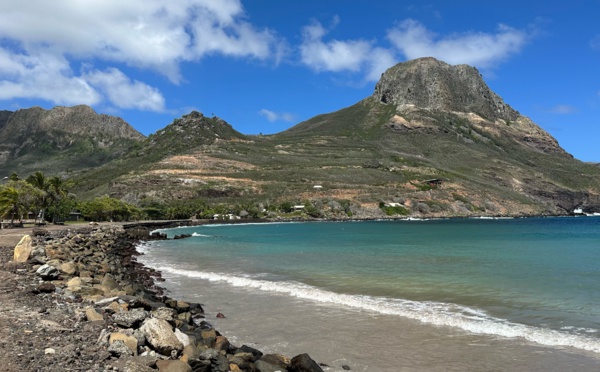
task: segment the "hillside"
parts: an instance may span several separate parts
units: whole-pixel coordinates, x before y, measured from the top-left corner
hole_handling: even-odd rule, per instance
[[[598,211],[600,204],[600,171],[597,166],[580,162],[564,151],[552,136],[506,103],[487,86],[476,69],[467,65],[452,66],[432,58],[423,58],[398,64],[383,74],[372,95],[353,105],[335,112],[316,116],[281,133],[270,136],[244,136],[219,118],[208,118],[194,112],[179,119],[146,140],[119,160],[99,169],[87,172],[81,179],[81,194],[89,196],[106,194],[142,205],[196,199],[207,199],[214,203],[272,206],[284,202],[301,203],[321,211],[328,217],[379,217],[394,213],[429,216],[567,214],[581,205],[587,211]],[[391,209],[380,208],[380,203],[395,206]]]
[[[8,174],[15,171],[21,174],[26,174],[39,170],[54,174],[73,171],[85,168],[100,166],[122,155],[136,142],[145,137],[120,118],[97,113],[90,107],[81,105],[73,107],[56,107],[50,110],[37,107],[15,111],[0,111],[0,174]]]

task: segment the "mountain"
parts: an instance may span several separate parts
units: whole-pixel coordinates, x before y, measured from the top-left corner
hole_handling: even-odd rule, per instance
[[[37,107],[15,111],[0,111],[0,174],[9,174],[13,172],[25,175],[38,170],[54,174],[102,165],[124,154],[136,142],[141,140],[145,137],[120,118],[97,113],[88,106],[81,105],[73,107],[55,107],[50,110]]]
[[[600,168],[579,161],[563,150],[552,136],[506,103],[488,87],[476,68],[464,65],[453,66],[432,58],[423,58],[398,64],[383,74],[372,95],[349,107],[314,117],[278,134],[267,136],[244,136],[219,118],[208,118],[197,112],[184,116],[138,144],[128,153],[111,163],[82,175],[78,194],[88,196],[106,194],[142,205],[197,199],[210,199],[210,203],[271,206],[283,203],[304,204],[328,217],[378,217],[396,213],[418,216],[443,216],[567,214],[582,206],[586,212],[600,211]]]

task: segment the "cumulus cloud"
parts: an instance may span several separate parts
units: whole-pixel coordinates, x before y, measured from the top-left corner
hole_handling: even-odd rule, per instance
[[[207,55],[214,54],[261,59],[280,58],[282,49],[281,42],[270,30],[258,29],[245,20],[243,7],[240,0],[187,0],[167,2],[155,0],[106,0],[93,2],[70,0],[55,1],[35,0],[24,1],[9,0],[0,2],[0,38],[3,42],[0,82],[3,88],[3,99],[18,97],[35,97],[54,101],[93,104],[102,99],[102,95],[92,89],[86,78],[94,79],[95,83],[101,86],[109,100],[122,93],[125,86],[134,96],[144,91],[152,96],[136,104],[129,102],[126,106],[141,109],[155,109],[161,105],[158,92],[142,83],[133,81],[112,69],[120,64],[136,68],[153,70],[165,76],[173,83],[179,83],[182,79],[179,66],[184,61],[198,61]],[[82,63],[100,63],[110,66],[107,71],[75,77],[71,65]],[[61,83],[63,89],[57,97],[52,92],[35,94],[29,85],[47,80]],[[52,55],[50,67],[45,67],[40,58]],[[30,72],[35,72],[34,76],[28,78]]]
[[[293,114],[285,112],[276,112],[266,109],[261,109],[259,112],[260,115],[266,118],[269,122],[282,121],[288,122],[292,122],[295,120],[295,116]]]
[[[84,74],[85,79],[91,84],[101,90],[108,99],[114,106],[125,109],[134,109],[154,111],[164,111],[165,101],[163,96],[157,89],[137,80],[132,80],[119,70],[115,68],[110,68],[105,71],[95,70]]]
[[[451,64],[467,64],[486,69],[492,68],[521,50],[528,40],[525,32],[505,25],[499,25],[496,33],[473,32],[438,36],[419,22],[411,19],[400,22],[396,27],[389,30],[387,36],[394,47],[408,59],[430,56],[443,60]]]
[[[387,32],[388,46],[382,46],[375,40],[354,39],[344,40],[326,40],[328,33],[339,24],[339,19],[335,18],[332,26],[328,28],[315,21],[304,27],[302,34],[303,40],[300,46],[301,62],[316,71],[344,72],[363,73],[366,81],[377,81],[382,73],[397,62],[399,56],[409,59],[431,56],[452,64],[469,64],[489,71],[513,55],[519,53],[528,41],[527,32],[504,25],[499,25],[495,33],[474,32],[453,34],[442,36],[437,35],[416,20],[408,19],[401,22]]]
[[[72,75],[71,69],[67,60],[63,57],[45,53],[34,55],[17,54],[6,49],[0,48],[0,78],[0,99],[25,98],[40,98],[58,104],[72,105],[79,104],[92,105],[101,102],[101,96],[85,79]]]
[[[382,48],[376,47],[372,41],[364,40],[335,40],[324,41],[323,38],[330,32],[320,23],[315,21],[303,28],[303,40],[300,46],[301,60],[307,66],[317,71],[324,71],[339,72],[346,71],[355,72],[366,71],[366,79],[370,81],[376,81],[382,72],[394,63],[395,59],[392,51]],[[334,27],[339,21],[336,17],[334,20]]]

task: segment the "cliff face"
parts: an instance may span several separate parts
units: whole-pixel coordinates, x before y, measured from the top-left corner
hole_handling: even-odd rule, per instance
[[[73,107],[58,107],[48,110],[38,107],[19,110],[15,112],[5,111],[0,112],[0,171],[29,171],[30,169],[60,172],[66,169],[76,169],[99,165],[111,160],[125,152],[130,145],[145,138],[121,118],[97,113],[90,107],[81,105]],[[15,169],[18,164],[19,169]]]
[[[373,97],[382,103],[399,105],[414,105],[418,107],[469,113],[474,113],[486,119],[493,121],[500,119],[510,121],[516,120],[521,114],[505,103],[502,98],[490,90],[476,68],[466,65],[459,65],[453,66],[441,61],[428,57],[401,63],[387,70],[376,85]]]

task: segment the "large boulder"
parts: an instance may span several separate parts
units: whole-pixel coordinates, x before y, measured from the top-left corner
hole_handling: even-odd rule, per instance
[[[183,350],[183,344],[178,339],[173,331],[173,327],[165,320],[154,318],[147,318],[144,322],[140,329],[148,342],[154,349],[163,355],[170,355],[173,350],[180,352]]]
[[[33,249],[32,244],[32,238],[28,235],[24,235],[14,249],[14,256],[13,260],[16,262],[21,262],[21,263],[25,262],[29,259]]]
[[[154,318],[165,320],[169,322],[173,321],[177,314],[176,310],[172,308],[166,307],[160,307],[156,309],[151,311],[151,316]]]
[[[323,372],[323,370],[308,354],[304,353],[296,356],[291,360],[291,364],[288,370],[290,372]]]
[[[150,314],[142,308],[137,308],[129,311],[124,311],[118,312],[112,315],[112,319],[115,323],[121,327],[126,328],[134,328],[145,320]]]

